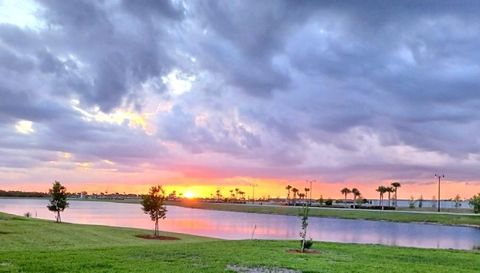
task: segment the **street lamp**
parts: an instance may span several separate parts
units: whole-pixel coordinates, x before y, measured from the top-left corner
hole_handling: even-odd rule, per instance
[[[316,180],[306,180],[307,183],[309,183],[309,195],[310,193],[309,202],[311,206],[312,203],[312,195],[313,185],[312,187],[313,182],[316,182]]]
[[[252,194],[253,198],[252,197],[253,203],[254,205],[255,201],[255,187],[259,186],[257,185],[259,184],[249,184],[252,188],[252,192],[253,190]]]
[[[442,173],[441,175],[435,174],[435,177],[439,178],[438,179],[438,193],[437,208],[437,212],[440,212],[440,189],[441,179],[445,177],[444,173],[443,175]]]

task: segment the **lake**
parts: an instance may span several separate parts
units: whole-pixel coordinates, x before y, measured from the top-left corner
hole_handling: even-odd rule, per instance
[[[309,237],[317,241],[377,244],[426,248],[441,248],[464,249],[469,250],[480,247],[480,228],[461,227],[427,224],[400,223],[375,221],[309,217]],[[299,240],[299,234],[301,223],[300,217],[289,216],[193,209],[173,206],[168,206],[167,219],[160,221],[160,229],[166,231],[191,234],[226,239],[252,239]],[[138,204],[84,201],[70,201],[70,206],[62,215],[63,222],[153,229],[153,224]],[[29,212],[35,217],[54,220],[54,214],[46,208],[48,200],[44,199],[22,199],[0,198],[0,211],[13,214],[20,215]]]

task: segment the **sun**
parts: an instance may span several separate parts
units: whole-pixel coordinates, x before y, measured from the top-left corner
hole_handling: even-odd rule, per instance
[[[191,199],[195,197],[195,193],[191,191],[187,191],[184,193],[184,197],[185,197],[189,199]]]

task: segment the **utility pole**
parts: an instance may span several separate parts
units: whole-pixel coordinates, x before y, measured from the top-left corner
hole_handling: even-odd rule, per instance
[[[307,183],[309,183],[309,192],[310,196],[309,197],[309,202],[311,206],[312,203],[312,198],[313,182],[316,182],[316,180],[306,180]]]
[[[251,188],[252,186],[252,191],[253,195],[252,193],[253,198],[252,199],[254,205],[255,202],[255,187],[259,186],[257,185],[259,184],[250,184]]]
[[[437,208],[437,212],[440,212],[440,192],[441,194],[440,189],[441,179],[445,177],[444,173],[443,175],[442,173],[441,175],[435,174],[435,177],[439,178],[438,179],[438,191]]]

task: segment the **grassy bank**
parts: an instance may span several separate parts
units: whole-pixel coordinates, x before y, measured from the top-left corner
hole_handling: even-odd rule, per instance
[[[225,241],[185,235],[166,233],[161,235],[174,236],[182,239],[175,241],[156,241],[137,238],[135,235],[148,233],[150,231],[122,228],[68,224],[57,224],[47,221],[0,214],[0,272],[227,272],[228,265],[238,265],[247,267],[288,268],[304,272],[477,272],[480,267],[480,251],[433,250],[367,245],[325,243],[315,243],[314,247],[320,254],[300,254],[288,253],[287,250],[298,247],[298,242],[278,241]]]
[[[321,208],[312,208],[309,215],[316,217],[326,217],[350,219],[380,220],[384,221],[407,222],[434,223],[450,225],[461,225],[476,226],[480,227],[480,215],[443,214],[439,213],[424,213],[397,211],[380,211],[343,209]],[[171,204],[185,207],[216,210],[256,213],[292,215],[298,215],[300,207],[272,206],[249,205],[243,204],[213,203],[193,202],[177,202]]]

